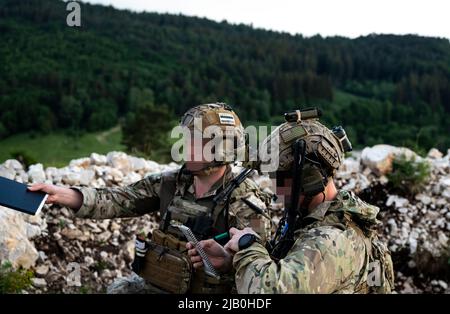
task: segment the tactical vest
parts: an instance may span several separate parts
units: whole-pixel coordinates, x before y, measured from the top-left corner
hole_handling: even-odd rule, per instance
[[[353,229],[364,242],[366,251],[364,264],[359,273],[358,280],[351,291],[346,288],[339,289],[334,293],[357,293],[361,294],[374,293],[391,293],[394,289],[394,272],[390,252],[384,243],[379,240],[376,231],[361,222],[355,222],[349,213],[341,212],[326,213],[324,220],[314,221],[308,221],[305,227],[302,231],[322,226],[332,226],[342,230]]]
[[[227,204],[218,205],[214,207],[202,205],[192,200],[185,200],[177,189],[177,177],[170,173],[163,173],[161,178],[160,199],[160,214],[161,220],[159,229],[153,231],[152,237],[148,242],[148,250],[145,256],[145,264],[139,275],[143,277],[150,286],[149,290],[158,293],[166,292],[171,293],[230,293],[234,285],[234,279],[232,274],[221,276],[220,280],[206,275],[204,271],[193,271],[192,265],[187,254],[185,238],[178,229],[167,224],[167,220],[174,220],[191,228],[196,237],[200,240],[228,230]]]

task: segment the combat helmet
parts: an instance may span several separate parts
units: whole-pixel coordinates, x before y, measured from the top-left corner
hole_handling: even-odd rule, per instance
[[[344,158],[344,153],[352,150],[351,144],[342,126],[338,126],[331,129],[319,122],[319,118],[322,114],[321,110],[317,108],[308,108],[308,109],[292,111],[285,114],[285,122],[278,127],[263,141],[262,148],[269,153],[275,148],[278,148],[277,160],[267,160],[266,163],[272,163],[277,162],[276,170],[277,184],[279,178],[288,177],[292,178],[298,174],[293,173],[295,156],[294,151],[294,143],[300,140],[304,140],[304,161],[302,171],[303,178],[300,192],[307,196],[313,196],[325,190],[329,177],[333,176],[342,163]]]
[[[217,102],[219,103],[214,103],[202,104],[191,108],[183,115],[180,121],[180,126],[186,127],[191,131],[195,131],[203,135],[207,131],[208,127],[216,127],[220,132],[223,142],[229,142],[224,146],[231,149],[224,149],[218,152],[215,152],[215,159],[211,165],[221,165],[235,162],[240,154],[245,153],[246,144],[243,126],[239,118],[232,108],[228,104]],[[213,134],[206,134],[207,138],[210,135],[213,139],[216,135],[213,130]]]

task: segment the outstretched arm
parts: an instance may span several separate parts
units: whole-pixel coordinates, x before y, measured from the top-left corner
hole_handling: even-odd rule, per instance
[[[36,184],[28,188],[32,191],[42,191],[50,195],[49,196],[46,203],[54,203],[69,207],[76,212],[76,216],[84,218],[103,219],[122,217],[132,217],[142,215],[159,209],[159,196],[161,180],[161,174],[150,176],[131,185],[124,187],[96,189],[84,187],[68,188],[45,184]]]

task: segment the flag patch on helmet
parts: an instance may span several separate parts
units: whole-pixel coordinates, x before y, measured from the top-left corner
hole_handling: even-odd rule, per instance
[[[235,119],[233,115],[228,113],[218,113],[221,125],[222,124],[231,125],[235,125]]]

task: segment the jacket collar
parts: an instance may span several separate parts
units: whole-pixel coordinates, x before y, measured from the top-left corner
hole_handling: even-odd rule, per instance
[[[352,216],[355,216],[359,219],[367,222],[376,224],[378,221],[376,217],[380,209],[376,206],[371,205],[363,201],[352,192],[345,190],[339,190],[335,199],[331,201],[326,201],[320,204],[311,211],[304,219],[321,220],[329,213],[336,212],[348,213]]]

